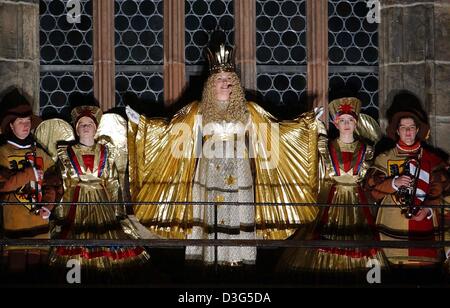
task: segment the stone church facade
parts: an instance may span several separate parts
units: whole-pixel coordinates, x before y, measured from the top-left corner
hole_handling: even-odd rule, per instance
[[[386,128],[386,113],[389,108],[389,96],[398,89],[409,89],[421,98],[432,128],[431,142],[450,153],[450,12],[450,2],[446,0],[380,0],[380,23],[374,25],[368,24],[365,16],[370,10],[365,0],[348,1],[328,0],[277,1],[257,0],[253,1],[171,0],[147,1],[111,0],[93,1],[81,0],[81,23],[72,25],[63,24],[68,1],[56,0],[0,0],[0,92],[14,84],[34,98],[34,111],[41,114],[51,107],[59,112],[63,110],[72,90],[92,93],[104,110],[125,105],[125,94],[131,92],[148,104],[159,104],[166,107],[180,99],[201,74],[204,64],[202,49],[207,43],[208,31],[220,28],[227,33],[226,41],[237,46],[236,61],[244,87],[264,102],[280,107],[296,108],[302,92],[311,91],[319,95],[315,103],[326,107],[333,88],[351,84],[362,96],[363,110],[379,119],[382,127]],[[58,86],[47,86],[56,82]]]

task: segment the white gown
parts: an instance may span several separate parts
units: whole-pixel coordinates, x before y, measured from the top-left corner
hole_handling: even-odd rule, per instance
[[[193,209],[194,224],[192,233],[188,235],[188,239],[215,239],[215,232],[214,228],[216,209],[217,211],[217,239],[256,239],[255,224],[255,205],[238,205],[237,202],[254,203],[253,178],[247,148],[245,144],[245,132],[249,126],[250,120],[246,126],[230,123],[212,123],[212,129],[215,140],[221,140],[214,142],[215,147],[211,146],[211,134],[206,134],[204,128],[203,147],[202,157],[198,161],[195,174],[195,180],[193,188],[193,202],[224,202],[232,204],[203,204],[195,205]],[[256,247],[217,246],[217,261],[219,265],[254,264],[256,259]],[[186,259],[200,261],[212,265],[216,260],[216,250],[214,246],[187,246],[186,251]],[[216,156],[207,153],[209,149],[215,150]],[[222,144],[222,150],[217,149]],[[222,152],[225,155],[216,155]]]

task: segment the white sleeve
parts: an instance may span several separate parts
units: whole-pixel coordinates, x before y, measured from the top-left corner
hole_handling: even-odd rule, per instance
[[[433,209],[432,208],[428,208],[426,209],[430,212],[429,213],[426,218],[426,219],[430,220],[433,216],[434,214],[433,213]]]
[[[392,188],[396,191],[398,191],[399,188],[396,186],[394,182],[399,176],[395,176],[392,180],[391,184]]]

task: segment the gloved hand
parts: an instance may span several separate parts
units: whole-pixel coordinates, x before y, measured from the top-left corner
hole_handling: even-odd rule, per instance
[[[324,111],[324,107],[320,106],[322,107],[315,107],[314,110],[316,120],[320,120],[318,119],[323,115]]]
[[[126,113],[129,120],[134,123],[137,124],[139,123],[139,120],[140,116],[138,112],[137,112],[128,105],[126,107]]]

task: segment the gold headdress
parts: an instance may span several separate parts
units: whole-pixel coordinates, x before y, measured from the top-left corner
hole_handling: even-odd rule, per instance
[[[80,118],[84,117],[85,116],[89,117],[93,119],[97,127],[99,126],[100,120],[102,116],[102,112],[101,109],[96,106],[93,106],[85,105],[83,106],[78,106],[76,107],[71,111],[72,123],[75,127]]]
[[[227,47],[223,44],[221,44],[218,50],[213,52],[208,48],[206,48],[206,54],[208,59],[209,65],[209,70],[210,74],[222,72],[235,72],[234,59],[234,49],[230,47]]]
[[[355,119],[358,119],[360,114],[361,106],[361,101],[358,99],[354,97],[344,97],[346,98],[341,98],[333,100],[329,105],[329,111],[331,115],[333,120],[334,120],[341,115],[346,114],[352,115]]]

